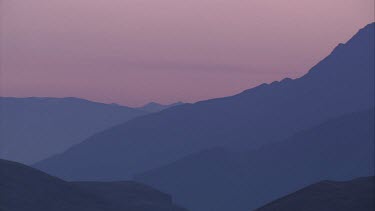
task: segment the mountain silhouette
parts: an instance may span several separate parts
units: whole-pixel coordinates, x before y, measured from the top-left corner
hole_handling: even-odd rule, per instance
[[[0,97],[0,158],[21,162],[26,164],[30,164],[46,158],[52,155],[62,152],[73,145],[79,143],[93,134],[136,117],[146,114],[146,112],[122,106],[98,103],[76,98],[20,98]]]
[[[252,210],[280,197],[295,191],[307,185],[324,180],[347,180],[364,176],[373,176],[375,165],[374,108],[366,111],[352,113],[333,119],[307,130],[299,132],[286,140],[265,146],[260,149],[240,153],[221,148],[215,148],[190,155],[171,164],[144,173],[136,176],[136,180],[173,195],[177,203],[193,211],[213,210],[218,211],[234,210],[241,211]]]
[[[287,79],[269,84],[264,84],[248,90],[234,96],[181,105],[156,113],[137,118],[96,134],[83,142],[74,146],[62,154],[54,156],[36,164],[35,167],[57,176],[70,180],[115,180],[128,178],[135,174],[167,164],[190,154],[214,147],[223,147],[233,150],[256,149],[271,143],[283,140],[302,130],[306,130],[327,120],[338,117],[346,113],[368,109],[374,106],[374,22],[361,30],[345,44],[341,44],[326,58],[315,66],[304,76],[295,80]]]
[[[289,195],[279,199],[256,210],[257,211],[289,211],[293,210],[314,211],[331,211],[335,210],[346,211],[371,211],[375,210],[375,177],[365,177],[343,182],[329,181],[323,181],[309,186]]]
[[[17,163],[0,159],[0,210],[5,211],[40,211],[44,210],[57,211],[130,211],[186,211],[174,205],[170,196],[147,186],[134,182],[73,182],[69,183],[24,165]]]
[[[181,102],[179,102],[175,103],[166,105],[158,104],[160,103],[151,102],[141,107],[138,107],[137,109],[151,113],[156,112],[158,112],[166,109],[169,108],[180,105],[185,104]]]

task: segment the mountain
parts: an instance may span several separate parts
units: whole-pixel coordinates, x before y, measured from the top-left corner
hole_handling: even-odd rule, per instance
[[[169,108],[180,105],[185,104],[181,102],[179,102],[175,103],[166,105],[159,104],[154,102],[152,102],[136,109],[141,110],[150,113],[158,112],[166,109]]]
[[[6,160],[0,160],[0,210],[5,211],[22,211],[26,210],[31,211],[51,210],[56,211],[131,211],[183,211],[185,210],[174,205],[170,196],[144,185],[133,182],[77,182],[69,183],[24,165]]]
[[[146,114],[146,112],[122,106],[98,103],[76,98],[20,98],[0,97],[0,158],[21,162],[26,164],[30,164],[46,158],[52,155],[62,152],[73,145],[81,142],[95,133],[142,115]]]
[[[234,96],[204,101],[193,104],[186,104],[134,119],[97,134],[61,154],[38,163],[34,166],[53,175],[70,180],[116,180],[129,178],[136,173],[142,172],[177,160],[187,155],[206,149],[219,146],[234,150],[255,149],[271,143],[283,140],[291,136],[296,132],[310,128],[332,118],[338,117],[346,113],[368,109],[374,106],[374,34],[375,22],[362,29],[345,44],[341,44],[326,58],[315,66],[304,76],[295,80],[287,79],[269,84],[264,84]]]
[[[270,203],[265,206],[258,209],[255,211],[289,211],[293,210],[314,211],[330,211],[334,210],[347,211],[371,211],[375,210],[375,177],[366,177],[344,182],[324,181],[309,186],[289,195]]]
[[[174,196],[176,202],[193,211],[204,211],[208,210],[223,211],[229,210],[244,211],[252,210],[269,202],[306,186],[322,180],[348,180],[358,177],[375,175],[374,168],[375,164],[374,109],[352,113],[333,119],[307,130],[302,131],[283,141],[271,144],[256,150],[251,150],[240,153],[221,148],[215,148],[190,155],[171,164],[146,172],[135,177],[135,180],[159,189]]]

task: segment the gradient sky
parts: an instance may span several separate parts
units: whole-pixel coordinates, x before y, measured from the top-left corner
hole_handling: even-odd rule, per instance
[[[1,28],[0,47],[1,53],[0,92],[1,96],[48,96],[59,97],[74,96],[107,103],[115,102],[126,105],[137,106],[152,101],[167,103],[178,101],[191,102],[211,98],[231,95],[265,82],[270,82],[287,77],[295,78],[304,74],[315,64],[330,53],[337,44],[345,42],[361,28],[374,20],[374,0],[176,0],[1,0]]]

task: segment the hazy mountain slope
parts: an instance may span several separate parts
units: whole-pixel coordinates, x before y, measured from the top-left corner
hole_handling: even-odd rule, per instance
[[[157,112],[176,106],[184,104],[185,103],[179,102],[175,103],[166,105],[159,104],[159,103],[152,102],[140,107],[136,108],[139,110],[145,111],[150,113]]]
[[[69,183],[18,163],[4,160],[0,160],[0,210],[5,211],[40,211],[44,210],[63,211],[134,211],[182,211],[184,210],[173,205],[171,197],[165,194],[146,186],[133,182],[119,182],[105,183],[99,182],[83,183],[81,182]]]
[[[267,85],[265,84],[234,96],[178,106],[156,113],[135,119],[126,123],[97,134],[62,154],[38,163],[36,167],[63,178],[77,180],[114,180],[128,177],[135,173],[169,163],[191,153],[197,152],[203,149],[219,146],[229,147],[234,149],[255,148],[271,142],[282,140],[303,129],[307,129],[324,121],[344,114],[348,112],[357,111],[369,108],[374,105],[374,23],[361,30],[349,42],[340,45],[325,59],[318,64],[303,77],[295,80],[287,79]]]
[[[79,143],[95,133],[136,117],[145,114],[146,112],[122,106],[98,103],[76,98],[16,98],[0,97],[0,158],[8,159],[30,164],[55,154],[60,153],[75,144]]]
[[[347,180],[357,177],[374,175],[375,158],[374,116],[374,108],[367,111],[352,113],[326,122],[310,129],[298,133],[287,140],[269,145],[258,150],[241,153],[233,152],[223,149],[213,149],[190,155],[173,163],[137,176],[136,180],[157,188],[174,196],[176,202],[193,211],[213,210],[218,211],[235,210],[239,211],[252,210],[307,185],[326,179],[339,180]]]
[[[293,210],[314,211],[331,211],[335,210],[346,211],[371,211],[375,210],[375,177],[366,177],[344,182],[324,181],[309,186],[289,195],[272,202],[256,210],[259,211],[289,211]]]

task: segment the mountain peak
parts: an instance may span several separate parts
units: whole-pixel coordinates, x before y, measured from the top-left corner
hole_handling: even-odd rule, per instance
[[[374,73],[374,40],[375,22],[365,26],[365,27],[359,30],[350,40],[345,43],[341,43],[336,46],[330,55],[324,59],[316,65],[305,75],[300,79],[308,80],[313,78],[323,80],[327,82],[337,83],[338,78],[338,74],[340,74],[341,78],[356,77],[360,77],[360,75],[366,75],[367,79],[373,77]],[[358,68],[358,64],[363,67],[368,66],[365,68]],[[344,66],[343,61],[347,61]]]
[[[345,72],[350,75],[353,71],[357,71],[356,65],[363,63],[373,66],[369,68],[363,68],[364,72],[361,74],[366,74],[370,77],[373,77],[374,71],[374,62],[373,60],[374,56],[374,52],[375,22],[368,24],[357,32],[350,40],[345,43],[339,43],[333,50],[331,54],[321,61],[308,71],[308,73],[301,77],[302,80],[314,78],[314,77],[319,78],[326,80],[332,80],[333,78],[337,78],[337,74],[340,73],[341,74]],[[280,81],[274,81],[270,83],[264,83],[250,89],[248,89],[240,93],[240,94],[244,93],[248,94],[274,86],[284,86],[292,82],[300,80],[298,79],[285,78]],[[340,61],[351,61],[351,65],[340,66]],[[365,57],[369,62],[362,62]]]

